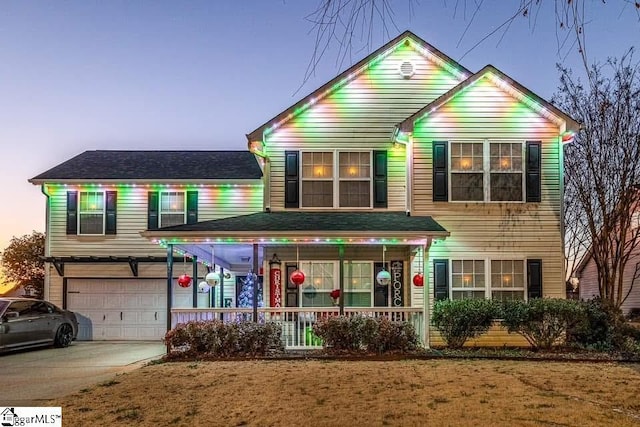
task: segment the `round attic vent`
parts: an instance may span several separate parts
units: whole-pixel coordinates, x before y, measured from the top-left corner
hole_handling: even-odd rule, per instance
[[[404,61],[400,64],[399,71],[400,75],[405,78],[407,79],[412,77],[413,76],[415,72],[415,68],[413,63],[409,61]]]

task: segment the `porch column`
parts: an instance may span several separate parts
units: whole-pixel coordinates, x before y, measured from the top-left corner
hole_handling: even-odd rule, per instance
[[[173,244],[168,244],[167,247],[167,331],[171,330],[171,321],[172,293],[172,289],[173,281],[172,283],[173,273]]]
[[[428,270],[428,252],[432,242],[432,238],[427,238],[427,242],[423,245],[422,268],[424,284],[423,289],[424,294],[423,299],[424,335],[424,344],[426,348],[430,348],[430,279],[429,281],[430,274],[430,270]]]
[[[253,322],[258,322],[258,314],[257,310],[258,306],[258,277],[257,273],[259,272],[258,257],[259,252],[258,248],[258,244],[253,244],[253,274],[257,277],[253,289]]]
[[[192,275],[192,306],[193,308],[197,308],[198,291],[198,275],[197,256],[194,255],[192,259],[192,268],[193,266]]]
[[[218,286],[219,286],[219,298],[220,308],[224,308],[224,270],[221,266],[220,271],[220,282]],[[219,316],[220,320],[223,321],[224,319],[224,313],[221,312]],[[212,288],[211,292],[214,292]]]
[[[344,302],[345,298],[344,289],[344,246],[340,244],[338,248],[339,254],[339,288],[340,292],[339,305],[339,314],[344,316]]]

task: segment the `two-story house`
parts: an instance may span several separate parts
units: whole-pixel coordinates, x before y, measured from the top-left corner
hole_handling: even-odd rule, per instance
[[[198,220],[168,227],[144,222],[133,226],[155,245],[154,250],[168,258],[164,289],[171,289],[182,263],[172,255],[213,260],[216,266],[226,263],[230,272],[239,277],[250,272],[263,272],[264,315],[283,320],[293,330],[290,345],[309,345],[303,332],[319,316],[337,312],[385,315],[414,322],[426,344],[429,340],[429,308],[435,299],[452,298],[527,299],[537,297],[564,297],[562,218],[562,135],[578,129],[576,121],[490,65],[474,74],[411,32],[405,32],[247,135],[249,153],[257,158],[262,172],[258,207],[250,203],[250,212],[211,211],[212,219],[199,215]],[[215,303],[198,310],[195,295],[188,304],[168,304],[170,323],[209,316],[228,315],[234,310]],[[228,263],[221,254],[238,250],[250,264],[243,272]],[[62,238],[73,256],[90,256],[76,239]],[[49,294],[62,301],[80,291],[68,284]],[[512,338],[495,333],[487,342],[500,345]],[[50,238],[49,257],[61,253]],[[244,193],[234,192],[234,201],[246,204]],[[94,238],[100,248],[109,236],[105,233]],[[237,299],[239,287],[221,290]],[[64,197],[60,195],[59,211],[64,212]],[[189,182],[198,184],[202,176],[192,176]],[[47,176],[34,180],[47,185]],[[165,297],[171,303],[176,292]]]

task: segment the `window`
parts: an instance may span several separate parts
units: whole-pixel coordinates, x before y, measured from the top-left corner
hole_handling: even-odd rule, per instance
[[[523,190],[522,143],[490,143],[490,201],[522,201],[523,197]]]
[[[524,262],[521,260],[491,260],[491,298],[498,300],[511,300],[515,299],[524,300],[525,281],[524,270]]]
[[[476,298],[480,299],[485,298],[486,293],[485,278],[485,264],[484,260],[452,260],[452,299],[472,299]]]
[[[302,307],[327,307],[332,305],[332,300],[329,294],[334,288],[334,280],[336,276],[336,262],[331,262],[305,261],[300,263],[300,269],[305,273],[305,282],[301,287],[302,299]]]
[[[525,296],[525,284],[526,280],[524,270],[525,262],[521,260],[489,260],[490,270],[486,269],[487,262],[483,260],[451,260],[451,299],[473,299],[490,298],[501,301],[508,300],[523,300]]]
[[[78,217],[79,227],[78,234],[85,235],[100,235],[104,234],[105,202],[105,196],[104,192],[79,192],[79,204]]]
[[[371,154],[368,152],[339,152],[339,207],[370,207],[371,201],[370,191],[371,187],[370,179],[371,173]]]
[[[160,227],[164,227],[185,224],[185,215],[186,211],[185,206],[185,192],[160,192]]]
[[[339,207],[362,207],[367,208],[371,207],[371,152],[302,152],[302,207],[324,207],[328,208]]]
[[[483,142],[451,142],[451,148],[450,163],[451,201],[523,201],[524,192],[523,187],[523,142],[499,142],[485,141]]]
[[[344,305],[352,307],[371,307],[372,303],[373,277],[373,262],[360,262],[352,261],[344,263]]]
[[[329,307],[334,304],[329,292],[335,289],[339,289],[339,263],[335,261],[300,261],[300,268],[305,274],[305,283],[300,287],[302,307]],[[351,307],[371,307],[372,303],[373,281],[373,261],[344,261],[344,305]]]

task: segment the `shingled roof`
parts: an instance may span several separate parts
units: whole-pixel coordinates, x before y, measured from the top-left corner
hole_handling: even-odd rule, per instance
[[[35,184],[54,181],[79,180],[185,180],[191,181],[214,180],[261,179],[262,172],[254,155],[247,151],[138,151],[96,150],[82,153],[28,180]]]
[[[422,235],[445,236],[449,234],[444,228],[429,216],[407,216],[405,212],[314,212],[287,211],[283,212],[263,212],[195,223],[162,228],[143,232],[144,236],[153,238],[202,236],[221,237],[233,236],[238,237],[247,236],[253,237],[292,236],[302,234],[306,236],[341,235],[349,235],[355,237],[370,235],[405,234],[415,236]]]

